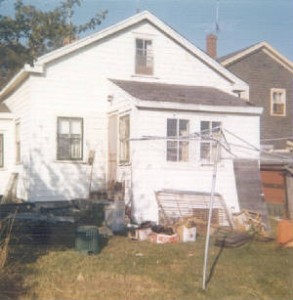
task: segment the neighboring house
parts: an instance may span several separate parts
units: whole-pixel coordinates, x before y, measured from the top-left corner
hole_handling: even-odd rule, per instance
[[[222,65],[234,74],[249,84],[250,90],[249,101],[257,106],[263,107],[264,111],[261,117],[261,143],[264,150],[286,149],[286,140],[292,139],[293,133],[293,63],[281,54],[266,42],[262,42],[245,49],[228,55],[219,59]]]
[[[221,196],[228,211],[240,209],[238,190],[241,180],[240,172],[236,183],[234,157],[243,161],[253,161],[253,172],[258,173],[259,153],[253,149],[259,147],[259,122],[262,109],[252,105],[247,99],[249,86],[149,12],[142,12],[122,22],[45,55],[36,60],[33,66],[25,66],[0,93],[0,99],[11,111],[0,115],[0,123],[6,115],[11,119],[1,123],[0,132],[4,133],[4,166],[0,170],[4,174],[18,174],[17,197],[27,201],[52,201],[89,198],[89,191],[105,190],[114,182],[120,182],[125,189],[124,201],[132,203],[133,218],[139,223],[145,220],[158,221],[159,209],[155,193],[163,190],[192,191],[201,194],[210,194],[211,190],[217,141],[220,136],[218,127],[227,133],[223,139],[217,173],[216,193]],[[261,204],[261,199],[257,189],[252,189],[255,193],[248,196]],[[13,152],[14,164],[10,163]],[[5,188],[0,186],[2,195]],[[260,186],[257,179],[254,184]]]
[[[270,215],[276,217],[288,217],[288,201],[290,192],[286,183],[287,168],[292,165],[293,160],[292,149],[293,125],[293,63],[277,51],[266,42],[262,42],[245,49],[228,55],[220,59],[221,64],[237,76],[249,84],[250,90],[250,102],[258,106],[263,107],[263,113],[261,117],[261,148],[265,151],[262,155],[261,164],[261,175],[264,194]],[[267,151],[272,153],[269,155],[264,153]]]

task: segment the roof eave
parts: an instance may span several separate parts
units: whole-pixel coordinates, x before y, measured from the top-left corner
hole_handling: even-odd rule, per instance
[[[206,112],[210,113],[233,114],[243,114],[256,115],[260,116],[263,112],[263,108],[259,107],[247,107],[221,106],[207,105],[197,104],[183,103],[179,103],[156,101],[141,100],[136,98],[135,101],[135,105],[139,110],[139,108],[144,109],[149,109],[172,110],[189,111]]]
[[[275,60],[282,65],[288,70],[292,73],[293,73],[293,63],[288,59],[276,50],[270,45],[266,42],[264,41],[243,50],[239,52],[236,54],[220,62],[225,67],[227,67],[232,64],[256,51],[262,49]]]
[[[39,65],[37,65],[33,67],[27,64],[24,65],[24,66],[8,83],[1,91],[0,94],[0,101],[1,101],[8,95],[17,87],[28,78],[30,74],[42,74],[43,72],[43,66]]]

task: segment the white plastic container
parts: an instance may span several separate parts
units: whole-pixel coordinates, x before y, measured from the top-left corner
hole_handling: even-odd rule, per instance
[[[182,242],[195,242],[196,240],[196,227],[192,227],[190,228],[183,226],[182,233]]]
[[[105,207],[105,225],[111,229],[114,233],[121,233],[125,231],[125,203],[122,201],[115,201]]]

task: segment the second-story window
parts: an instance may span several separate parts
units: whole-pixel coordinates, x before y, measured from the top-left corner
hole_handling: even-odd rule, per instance
[[[274,88],[272,89],[271,90],[271,115],[274,116],[285,116],[286,114],[286,90],[284,89],[280,89]]]
[[[135,70],[136,74],[153,75],[153,45],[152,40],[142,39],[136,39],[136,51],[135,66]]]
[[[189,143],[188,139],[189,131],[189,121],[181,119],[167,119],[167,161],[189,161]]]

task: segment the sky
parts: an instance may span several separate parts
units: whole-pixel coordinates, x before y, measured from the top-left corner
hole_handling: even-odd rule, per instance
[[[265,41],[293,62],[293,0],[83,0],[82,6],[76,9],[73,21],[77,23],[83,23],[97,12],[104,10],[108,10],[107,16],[101,25],[97,27],[96,31],[104,28],[131,16],[136,13],[138,7],[141,11],[148,10],[170,26],[202,50],[206,49],[206,35],[210,33],[215,33],[217,20],[220,29],[217,33],[218,39],[218,57],[243,49],[259,42]],[[25,2],[36,6],[42,9],[53,9],[61,0],[22,0]],[[4,0],[0,6],[0,14],[11,14],[14,0]]]

